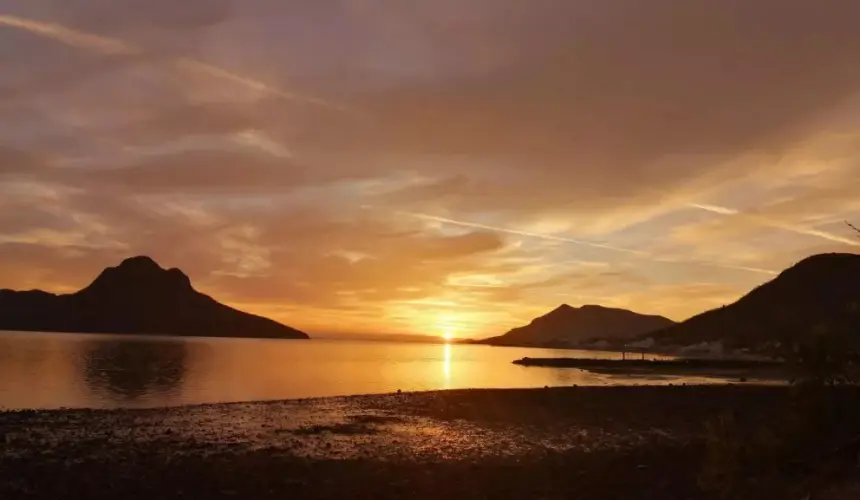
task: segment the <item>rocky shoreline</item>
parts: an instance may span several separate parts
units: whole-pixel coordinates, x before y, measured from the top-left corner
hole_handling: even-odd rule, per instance
[[[201,500],[228,498],[485,498],[710,498],[700,484],[708,432],[704,423],[728,411],[744,415],[746,426],[764,425],[789,410],[788,388],[748,386],[604,387],[515,390],[466,390],[253,403],[221,404],[145,410],[79,410],[0,412],[0,498],[50,499],[68,497],[102,499],[196,498]],[[822,491],[842,482],[831,480]]]

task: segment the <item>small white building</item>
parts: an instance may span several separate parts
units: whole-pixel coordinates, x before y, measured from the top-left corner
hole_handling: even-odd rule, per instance
[[[679,354],[686,356],[722,357],[724,356],[725,352],[723,341],[716,341],[714,342],[704,342],[684,347],[680,349]]]

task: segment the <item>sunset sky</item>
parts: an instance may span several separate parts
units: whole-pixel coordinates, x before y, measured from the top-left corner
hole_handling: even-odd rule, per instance
[[[497,334],[564,303],[614,306],[681,319],[732,301],[810,253],[857,250],[860,245],[842,221],[860,222],[860,1],[831,0],[0,0],[0,288],[72,291],[83,287],[103,268],[140,253],[187,272],[197,288],[225,302],[314,333],[416,333],[479,337]]]

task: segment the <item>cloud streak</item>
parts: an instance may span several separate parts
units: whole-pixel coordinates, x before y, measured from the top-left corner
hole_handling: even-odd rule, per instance
[[[761,226],[777,228],[799,234],[821,238],[830,241],[852,246],[860,247],[860,241],[829,232],[786,223],[754,212],[742,212],[739,210],[727,207],[704,204],[689,204],[690,207],[722,215],[743,218]]]
[[[200,288],[229,302],[313,332],[331,329],[427,333],[445,317],[465,337],[495,334],[563,303],[603,303],[681,319],[739,296],[812,252],[856,251],[858,244],[841,221],[860,221],[860,174],[855,161],[860,152],[860,40],[856,28],[860,3],[837,0],[651,0],[572,1],[568,0],[456,0],[285,2],[262,0],[0,0],[0,57],[5,63],[0,85],[0,276],[0,287],[72,289],[129,254],[150,254],[166,265],[184,268]]]
[[[147,50],[118,39],[85,32],[55,23],[41,21],[10,15],[0,15],[0,25],[23,30],[36,35],[50,38],[71,46],[105,55],[124,56],[140,56],[146,54]],[[187,57],[170,57],[169,62],[179,68],[240,85],[248,89],[284,99],[289,101],[308,104],[342,112],[350,110],[319,98],[300,95],[286,91],[258,80],[241,75],[223,68]]]
[[[640,256],[649,256],[646,252],[633,249],[618,247],[601,243],[593,242],[560,236],[525,231],[459,220],[419,213],[405,212],[394,212],[401,214],[432,222],[437,222],[465,227],[482,229],[514,235],[572,244],[586,246],[599,249],[625,253]]]
[[[628,254],[634,257],[650,260],[654,262],[674,264],[692,264],[730,269],[768,275],[777,275],[776,271],[756,267],[740,266],[719,262],[690,259],[682,259],[658,256],[648,252],[560,236],[518,230],[435,216],[426,214],[406,212],[396,212],[401,214],[428,221],[493,231],[508,234],[557,242],[566,243]]]

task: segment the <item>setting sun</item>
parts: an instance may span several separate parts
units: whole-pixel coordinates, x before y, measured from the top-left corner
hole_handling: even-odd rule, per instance
[[[860,0],[320,0],[0,0],[0,445],[0,498],[135,497],[259,498],[456,500],[460,498],[566,498],[580,492],[594,500],[664,498],[859,498],[860,440],[860,34]]]
[[[456,325],[458,318],[453,314],[449,312],[443,312],[437,314],[437,331],[441,332],[441,337],[447,342],[455,338],[458,329]]]

